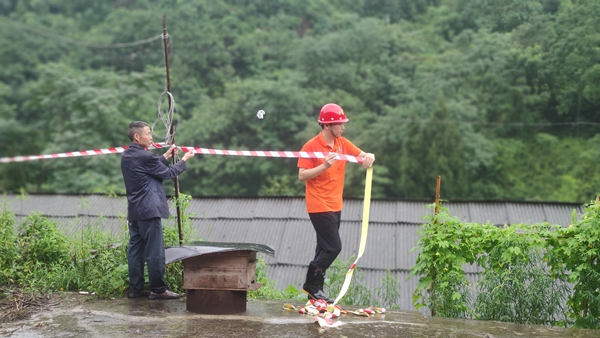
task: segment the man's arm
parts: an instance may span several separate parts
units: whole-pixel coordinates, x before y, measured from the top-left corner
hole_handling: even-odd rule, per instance
[[[300,180],[304,182],[317,176],[326,170],[331,167],[331,166],[336,160],[337,154],[331,153],[326,157],[324,162],[320,165],[316,167],[308,169],[304,168],[299,168],[299,172],[298,176]]]

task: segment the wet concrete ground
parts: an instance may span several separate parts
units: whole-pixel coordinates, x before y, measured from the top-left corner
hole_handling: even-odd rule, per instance
[[[588,338],[600,336],[600,331],[590,330],[557,328],[496,322],[426,317],[417,312],[389,311],[383,315],[374,315],[368,318],[349,315],[343,315],[334,321],[341,321],[342,325],[336,328],[322,329],[310,316],[283,309],[284,302],[250,300],[247,304],[247,312],[237,315],[204,315],[187,312],[185,298],[177,300],[118,299],[112,300],[86,300],[85,296],[70,294],[61,301],[61,305],[51,311],[38,313],[28,320],[0,325],[0,336],[5,337],[140,337],[175,337],[179,338],[196,337],[346,337],[451,337],[457,338],[486,337],[493,338],[516,337],[568,337]],[[297,301],[291,301],[295,305],[304,305]]]

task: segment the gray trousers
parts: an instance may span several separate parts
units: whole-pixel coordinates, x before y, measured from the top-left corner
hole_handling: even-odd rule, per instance
[[[167,285],[164,278],[165,265],[165,255],[162,223],[160,218],[153,218],[148,220],[128,222],[130,237],[127,255],[130,281],[130,292],[141,292],[144,288],[144,264],[147,263],[150,291],[157,293],[164,293],[167,289]]]

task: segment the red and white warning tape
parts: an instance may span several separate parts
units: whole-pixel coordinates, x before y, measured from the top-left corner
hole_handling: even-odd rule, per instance
[[[223,150],[180,146],[178,148],[187,153],[193,149],[197,154],[238,156],[257,157],[292,158],[325,158],[328,153],[316,152],[280,151],[261,151],[239,150]],[[122,153],[128,146],[119,147],[69,152],[43,155],[16,156],[0,158],[0,163],[8,163],[47,159],[64,158],[87,156],[111,154]],[[340,160],[355,163],[362,163],[363,159],[358,157],[342,154],[337,154],[337,159]],[[167,143],[153,143],[148,149],[156,149],[168,147]]]

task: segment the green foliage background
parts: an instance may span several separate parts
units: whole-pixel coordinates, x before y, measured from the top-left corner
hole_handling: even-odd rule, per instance
[[[157,99],[165,88],[165,77],[162,38],[126,47],[118,45],[161,35],[163,14],[167,14],[171,87],[177,106],[177,144],[217,149],[296,150],[320,130],[315,120],[320,107],[326,102],[339,102],[350,117],[345,133],[356,145],[377,155],[373,197],[433,199],[435,178],[442,174],[445,199],[496,199],[582,202],[600,192],[600,121],[598,114],[600,103],[600,2],[593,0],[307,0],[185,0],[53,1],[3,0],[0,5],[0,44],[0,157],[72,151],[127,145],[126,126],[132,120],[156,121]],[[192,195],[303,195],[294,160],[197,156],[180,180],[183,192]],[[124,193],[117,155],[0,164],[0,190],[9,192]],[[360,197],[363,189],[360,168],[350,165],[345,194]],[[268,112],[262,121],[254,116],[260,108]],[[155,141],[165,134],[158,124],[155,129]]]
[[[598,264],[600,244],[600,201],[589,204],[580,219],[573,218],[573,223],[565,228],[545,223],[529,225],[521,224],[499,227],[490,224],[462,223],[459,219],[448,214],[444,207],[439,214],[429,218],[429,222],[422,225],[417,248],[419,255],[415,264],[411,269],[411,276],[419,279],[417,287],[413,292],[413,303],[418,308],[426,306],[437,316],[506,321],[528,324],[570,326],[600,329],[600,295],[598,286],[600,274],[600,268]],[[477,285],[470,285],[464,269],[465,264],[475,264],[482,269]],[[472,299],[475,290],[478,297]]]

